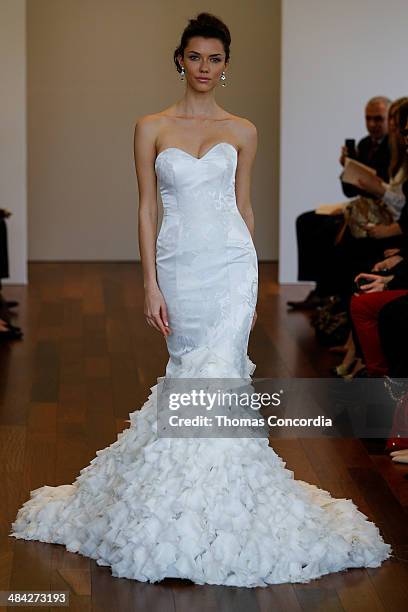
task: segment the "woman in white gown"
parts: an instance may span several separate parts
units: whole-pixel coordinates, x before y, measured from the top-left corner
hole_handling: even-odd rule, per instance
[[[296,479],[264,438],[168,438],[157,436],[156,384],[142,408],[130,414],[130,425],[112,445],[100,451],[72,484],[37,488],[19,511],[11,535],[17,538],[62,544],[111,568],[113,576],[156,582],[166,577],[186,578],[199,583],[252,587],[285,582],[305,582],[328,573],[352,567],[378,567],[390,554],[390,546],[384,542],[376,526],[347,499],[333,499],[327,492]],[[202,14],[188,24],[175,55],[176,66],[187,86],[183,99],[163,112],[140,119],[135,129],[135,155],[140,195],[139,231],[145,290],[145,313],[148,323],[165,335],[169,353],[166,378],[249,378],[256,367],[247,356],[248,337],[255,321],[258,279],[257,257],[252,239],[253,217],[250,201],[250,175],[256,147],[256,129],[251,122],[225,112],[215,103],[214,88],[223,83],[228,64],[230,39],[228,28],[214,16]],[[157,242],[156,176],[164,207],[164,218]]]

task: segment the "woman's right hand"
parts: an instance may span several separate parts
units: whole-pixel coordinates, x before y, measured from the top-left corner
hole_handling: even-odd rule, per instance
[[[345,161],[348,155],[348,151],[346,146],[343,145],[341,149],[341,154],[339,159],[339,163],[343,166],[345,166]]]
[[[373,268],[372,269],[373,272],[377,272],[385,270],[388,270],[393,268],[400,263],[403,259],[402,257],[398,255],[394,255],[394,256],[386,258],[386,259],[375,264]]]
[[[145,289],[145,296],[144,313],[148,324],[156,329],[166,337],[172,333],[168,323],[168,316],[166,304],[163,296],[157,284],[156,285]]]
[[[384,257],[387,258],[391,257],[398,254],[400,252],[400,248],[389,248],[391,249],[386,249],[384,252]]]

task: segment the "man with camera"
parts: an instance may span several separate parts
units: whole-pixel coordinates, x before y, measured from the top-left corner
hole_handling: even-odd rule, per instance
[[[336,236],[343,222],[343,214],[329,215],[320,215],[313,211],[308,211],[297,218],[296,225],[298,248],[298,281],[316,281],[316,286],[303,301],[289,301],[287,305],[293,309],[313,309],[323,304],[329,295],[337,293],[336,280],[331,273],[331,253],[334,248]],[[341,150],[340,163],[344,166],[347,156],[375,169],[378,176],[387,182],[390,162],[390,152],[388,138],[388,112],[391,100],[382,96],[376,96],[368,101],[365,108],[365,118],[368,135],[359,142],[357,148],[353,139],[347,139]],[[342,182],[343,193],[348,197],[354,197],[358,195],[368,195],[353,185]]]

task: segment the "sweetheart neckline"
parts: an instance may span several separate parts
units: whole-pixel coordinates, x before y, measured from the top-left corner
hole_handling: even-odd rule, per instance
[[[230,143],[226,142],[219,142],[214,145],[200,157],[195,156],[181,148],[177,147],[168,147],[159,152],[156,157],[155,164],[161,155],[167,151],[172,150],[177,150],[191,158],[197,161],[201,161],[216,148],[221,145],[229,145],[235,152],[238,156],[238,151],[236,147]]]

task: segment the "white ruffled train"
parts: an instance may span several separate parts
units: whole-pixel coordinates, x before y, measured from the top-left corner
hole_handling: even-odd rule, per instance
[[[130,427],[119,434],[116,442],[101,451],[80,474],[72,485],[44,486],[32,492],[31,497],[19,511],[11,534],[14,538],[62,544],[70,551],[95,559],[99,565],[110,566],[113,576],[153,582],[169,577],[188,578],[196,583],[252,587],[289,582],[305,582],[328,573],[354,567],[377,567],[390,556],[391,547],[383,541],[378,529],[349,499],[333,499],[329,493],[305,482],[294,480],[293,474],[264,438],[182,439],[158,438],[156,404],[158,385],[154,385],[142,409],[130,414]],[[211,375],[211,369],[219,373],[223,364],[209,353],[197,375]],[[256,367],[247,356],[247,375],[251,375]]]

